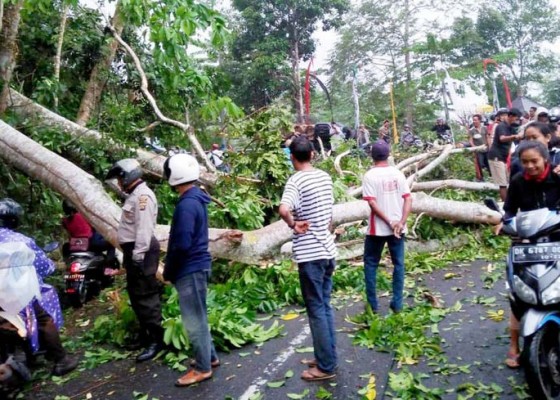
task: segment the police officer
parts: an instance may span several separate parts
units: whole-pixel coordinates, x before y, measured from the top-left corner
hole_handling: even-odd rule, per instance
[[[123,264],[127,272],[127,287],[132,307],[139,321],[141,332],[141,342],[145,347],[144,351],[136,357],[136,361],[140,362],[149,360],[155,357],[162,348],[163,342],[163,330],[161,326],[161,304],[160,299],[161,285],[157,279],[156,274],[159,262],[159,243],[154,236],[157,216],[157,201],[153,192],[142,179],[142,170],[139,163],[133,159],[125,159],[115,163],[107,175],[107,180],[116,178],[121,189],[129,195],[123,204],[121,219],[118,229],[118,239],[123,252]]]

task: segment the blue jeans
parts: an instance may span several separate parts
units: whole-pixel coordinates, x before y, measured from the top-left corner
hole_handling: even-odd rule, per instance
[[[195,369],[200,372],[207,372],[211,370],[211,362],[218,359],[212,340],[208,324],[206,300],[208,280],[210,276],[210,271],[206,270],[196,272],[186,275],[174,283],[179,295],[179,304],[181,312],[182,321],[192,347],[196,364]]]
[[[314,351],[314,355],[318,365],[319,370],[326,373],[333,373],[337,366],[336,343],[333,312],[330,302],[332,287],[332,277],[335,267],[335,259],[322,259],[298,264],[300,283],[309,321],[313,341]]]
[[[399,239],[394,236],[381,236],[367,235],[365,239],[364,254],[364,269],[367,300],[373,310],[377,311],[378,306],[376,292],[376,280],[377,270],[385,243],[387,243],[394,268],[392,281],[393,293],[393,297],[390,306],[393,311],[401,311],[403,304],[404,275],[405,269],[404,262],[405,240],[403,236]]]

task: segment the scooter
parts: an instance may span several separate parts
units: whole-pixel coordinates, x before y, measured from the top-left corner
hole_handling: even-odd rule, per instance
[[[519,212],[516,217],[503,223],[502,233],[514,238],[507,257],[507,283],[512,308],[520,321],[520,333],[524,340],[522,359],[527,382],[532,396],[536,399],[560,399],[560,241],[552,241],[554,235],[560,235],[560,213],[545,208],[526,212]],[[495,200],[486,200],[485,204],[493,210],[501,212]]]
[[[99,252],[94,252],[89,250],[89,240],[82,238],[74,238],[70,240],[69,252],[71,253],[65,258],[66,270],[65,278],[66,286],[65,292],[73,307],[79,308],[99,293],[101,289],[111,286],[114,280],[113,276],[106,275],[105,269],[118,269],[118,260],[109,261],[105,253]]]

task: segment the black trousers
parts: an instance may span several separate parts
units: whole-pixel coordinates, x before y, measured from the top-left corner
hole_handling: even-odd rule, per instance
[[[159,255],[160,251],[159,242],[154,238],[152,238],[149,251],[145,255],[144,262],[141,264],[133,262],[132,257],[132,252],[134,248],[134,242],[121,244],[123,252],[123,264],[127,272],[127,289],[133,310],[137,317],[140,327],[140,338],[143,344],[158,343],[163,342],[163,329],[161,325],[162,320],[161,309],[161,299],[162,285],[157,279],[155,275],[159,261]]]
[[[46,351],[46,357],[51,360],[57,362],[65,358],[66,354],[61,342],[59,333],[55,324],[51,316],[35,301],[33,307],[36,316],[39,336],[40,347]]]

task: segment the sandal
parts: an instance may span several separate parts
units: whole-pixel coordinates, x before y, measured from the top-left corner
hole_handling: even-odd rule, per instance
[[[186,374],[181,377],[175,382],[175,386],[179,387],[183,387],[195,384],[206,380],[211,378],[213,374],[212,371],[204,372],[199,372],[194,369],[190,369]]]
[[[301,378],[302,379],[309,382],[327,380],[336,377],[336,373],[326,373],[321,371],[317,368],[316,367],[312,367],[302,373]]]
[[[507,367],[512,369],[516,369],[520,367],[520,354],[517,354],[509,352],[508,351],[505,363]]]
[[[303,358],[305,359],[300,360],[300,363],[309,367],[315,367],[317,366],[317,362],[316,359],[307,359]]]

